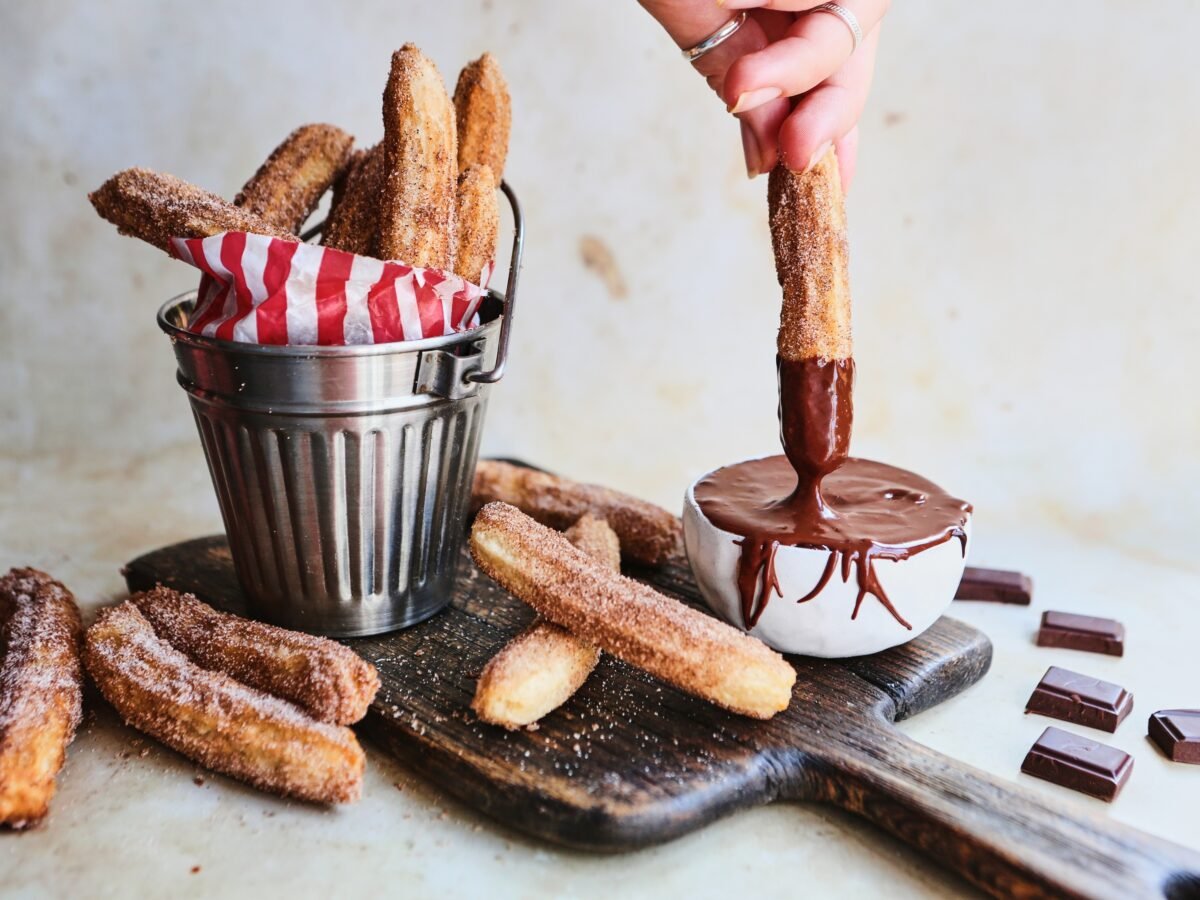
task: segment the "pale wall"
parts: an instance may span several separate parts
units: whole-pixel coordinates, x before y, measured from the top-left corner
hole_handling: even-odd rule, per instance
[[[159,167],[230,196],[280,137],[300,122],[328,119],[373,142],[380,133],[379,100],[390,51],[408,39],[428,50],[448,77],[485,48],[497,53],[511,81],[516,125],[508,175],[529,213],[528,251],[511,374],[496,392],[485,445],[579,476],[619,485],[675,506],[688,479],[718,464],[775,448],[772,347],[778,300],[765,221],[764,183],[744,180],[736,128],[633,0],[586,3],[447,2],[342,4],[252,3],[161,4],[61,2],[5,8],[0,36],[4,129],[0,136],[0,183],[6,214],[0,224],[0,418],[6,454],[129,456],[132,462],[180,442],[200,447],[152,313],[164,298],[192,285],[191,271],[101,223],[83,196],[119,167]],[[1184,1],[1138,7],[1115,2],[956,4],[906,0],[889,14],[873,99],[864,118],[859,176],[850,200],[859,389],[855,450],[912,466],[977,502],[983,542],[989,521],[1011,526],[1025,516],[1196,568],[1190,552],[1200,421],[1195,398],[1200,320],[1194,270],[1200,221],[1200,89],[1194,42],[1200,7]],[[594,236],[611,250],[629,293],[617,298],[581,262],[582,237]]]

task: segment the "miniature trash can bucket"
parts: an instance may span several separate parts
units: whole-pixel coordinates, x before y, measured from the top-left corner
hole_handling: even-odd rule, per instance
[[[175,297],[159,310],[158,323],[174,344],[180,384],[188,393],[223,518],[235,568],[253,616],[311,633],[342,637],[371,635],[405,627],[430,617],[449,603],[463,547],[473,477],[490,388],[502,377],[506,365],[523,245],[523,223],[517,199],[507,184],[501,185],[514,213],[514,238],[505,295],[489,291],[480,307],[480,326],[467,332],[401,343],[343,346],[284,346],[231,342],[189,333],[186,328],[195,293]]]

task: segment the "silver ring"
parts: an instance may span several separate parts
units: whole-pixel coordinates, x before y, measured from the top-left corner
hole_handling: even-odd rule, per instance
[[[809,11],[813,13],[824,12],[837,16],[847,27],[851,32],[853,43],[852,53],[858,48],[863,38],[863,34],[857,18],[853,12],[837,3],[831,2],[825,2]]]
[[[726,41],[743,25],[747,18],[747,11],[742,11],[739,15],[722,26],[706,38],[692,47],[681,51],[683,57],[690,62],[694,62]]]

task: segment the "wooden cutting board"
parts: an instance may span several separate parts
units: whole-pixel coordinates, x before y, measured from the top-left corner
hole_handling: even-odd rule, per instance
[[[1066,815],[1035,794],[949,759],[906,738],[892,725],[965,690],[985,675],[993,650],[983,633],[948,617],[905,646],[867,657],[836,662],[793,657],[799,677],[790,709],[765,723],[722,712],[606,655],[581,692],[534,731],[512,733],[478,722],[469,709],[477,675],[490,657],[533,617],[531,611],[478,571],[465,551],[455,596],[449,609],[408,630],[346,643],[378,667],[383,686],[362,728],[378,745],[455,797],[513,828],[568,846],[603,851],[629,850],[672,839],[740,809],[784,799],[828,802],[857,813],[997,896],[1200,897],[1200,855],[1106,819]],[[210,536],[165,548],[136,559],[125,570],[131,591],[165,583],[235,612],[245,612],[224,536]],[[685,559],[677,559],[659,569],[630,569],[630,574],[690,603],[700,602]]]

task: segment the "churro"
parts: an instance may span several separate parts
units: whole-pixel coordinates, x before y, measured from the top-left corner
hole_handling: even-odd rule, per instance
[[[201,668],[163,640],[132,602],[105,609],[87,633],[84,656],[87,669],[100,691],[128,724],[146,733],[207,768],[246,782],[262,790],[319,803],[355,802],[361,794],[365,757],[352,731],[345,727],[314,721],[292,704],[244,685],[222,673]]]
[[[455,241],[454,223],[457,179],[457,150],[454,110],[436,66],[413,44],[407,44],[394,54],[383,100],[384,140],[384,186],[380,204],[379,249],[381,257],[415,266],[452,270]]]
[[[489,53],[484,53],[480,58],[467,65],[460,73],[454,93],[454,102],[458,139],[458,166],[460,171],[466,171],[470,166],[480,164],[488,166],[497,182],[502,178],[507,155],[511,125],[511,103],[507,85],[496,59]]]
[[[836,155],[832,148],[812,170],[801,175],[781,165],[772,169],[768,182],[770,222],[778,279],[784,292],[777,346],[779,358],[795,361],[807,359],[844,360],[852,357],[849,278],[845,212]]]
[[[483,270],[494,258],[499,225],[499,210],[496,192],[496,182],[491,169],[485,165],[473,165],[462,172],[458,182],[456,227],[457,235],[454,270],[457,274],[474,283],[483,284]]]
[[[277,227],[297,232],[316,207],[323,195],[342,173],[349,159],[353,137],[335,126],[324,124],[311,124],[298,127],[276,148],[234,199],[234,205],[256,214]]]
[[[193,596],[160,586],[130,598],[160,637],[203,668],[221,672],[251,687],[291,702],[319,721],[348,725],[363,718],[380,685],[376,668],[349,649],[329,639],[290,630],[220,612]]]
[[[48,575],[32,568],[13,569],[0,580],[0,640],[4,652],[0,664],[0,823],[19,830],[43,819],[55,792],[55,778],[64,763],[67,745],[72,741],[80,719],[82,702],[81,629],[79,613],[71,592]]]
[[[117,226],[120,233],[139,238],[169,253],[171,237],[202,238],[228,231],[243,231],[294,241],[299,240],[291,231],[274,225],[257,215],[228,203],[218,196],[172,176],[140,168],[133,168],[116,173],[88,197],[101,216]]]
[[[483,571],[546,618],[609,653],[683,690],[731,711],[756,718],[768,718],[787,707],[796,675],[794,669],[777,653],[758,640],[631,579],[622,576],[576,548],[563,536],[505,503],[489,503],[476,517],[470,538],[473,556]]]
[[[587,512],[605,519],[618,536],[622,553],[634,560],[653,565],[661,564],[679,549],[681,538],[681,526],[678,518],[660,507],[614,490],[597,485],[585,484],[534,470],[497,461],[483,460],[478,463],[473,486],[473,502],[478,507],[492,501],[501,501],[515,506],[538,521],[553,528],[565,529]]]
[[[384,156],[382,144],[378,144],[368,150],[358,151],[352,160],[339,188],[335,190],[335,195],[323,229],[322,241],[325,245],[361,255],[374,256],[378,254],[378,241],[377,228],[384,173]]]
[[[599,660],[600,650],[559,626],[544,620],[537,620],[511,641],[491,659],[480,675],[472,707],[482,720],[511,729],[529,726],[563,704],[582,686]],[[604,520],[586,514],[566,532],[566,537],[573,545],[617,573],[620,568],[620,550],[617,536]]]

